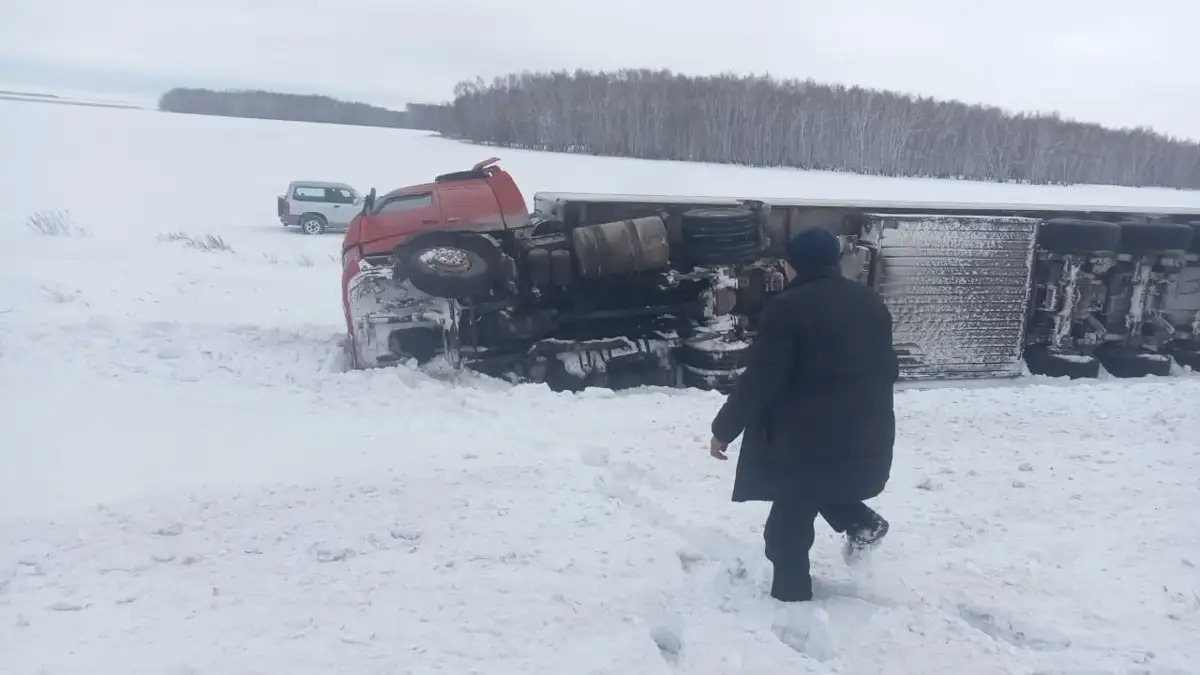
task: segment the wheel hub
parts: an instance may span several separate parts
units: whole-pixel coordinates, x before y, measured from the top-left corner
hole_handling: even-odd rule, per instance
[[[447,247],[436,247],[420,255],[421,262],[436,270],[443,272],[462,272],[470,269],[470,261],[466,252],[460,249]]]

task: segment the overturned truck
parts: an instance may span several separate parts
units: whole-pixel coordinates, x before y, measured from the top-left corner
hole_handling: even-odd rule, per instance
[[[343,239],[343,303],[355,368],[443,359],[453,365],[519,381],[543,382],[558,390],[656,385],[726,390],[742,371],[761,307],[787,283],[781,254],[789,235],[801,227],[827,227],[843,241],[842,274],[878,290],[892,311],[903,380],[1016,377],[1024,372],[1070,378],[1169,375],[1175,365],[1200,370],[1200,209],[1103,206],[715,198],[675,196],[535,193],[532,214],[513,179],[492,160],[378,197],[373,189]]]

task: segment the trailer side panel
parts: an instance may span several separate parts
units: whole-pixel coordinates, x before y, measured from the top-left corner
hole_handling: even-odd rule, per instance
[[[1017,377],[1021,374],[1026,316],[1038,219],[1012,217],[870,214],[868,218],[864,241],[876,249],[877,261],[873,284],[893,312],[896,348],[900,355],[903,380]]]

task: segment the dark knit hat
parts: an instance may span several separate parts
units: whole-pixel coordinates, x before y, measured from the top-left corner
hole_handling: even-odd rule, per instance
[[[792,268],[798,271],[831,267],[839,264],[841,252],[840,240],[827,229],[819,227],[809,227],[801,230],[791,238],[786,247],[785,259]]]

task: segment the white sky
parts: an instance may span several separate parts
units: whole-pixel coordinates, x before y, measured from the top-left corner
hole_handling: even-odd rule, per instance
[[[119,92],[159,92],[172,86],[257,87],[302,93],[321,93],[387,105],[449,100],[456,81],[525,70],[660,67],[693,74],[733,71],[846,83],[998,105],[1012,110],[1057,110],[1070,117],[1119,126],[1148,125],[1167,133],[1200,138],[1200,51],[1192,43],[1200,29],[1200,0],[603,0],[72,0],[0,0],[0,82]]]

